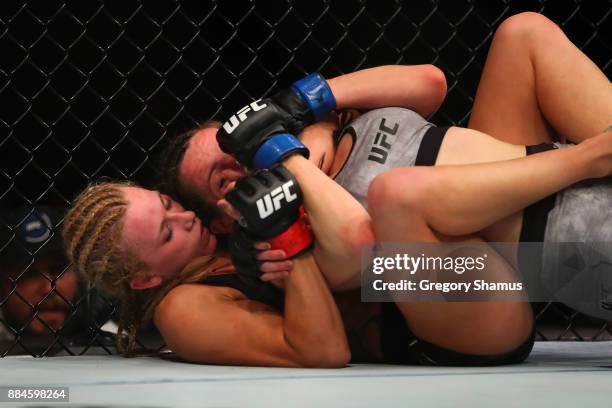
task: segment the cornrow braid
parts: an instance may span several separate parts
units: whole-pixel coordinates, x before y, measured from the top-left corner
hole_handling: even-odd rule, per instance
[[[64,222],[64,230],[72,230],[76,224],[77,225],[76,221],[81,220],[84,213],[88,212],[96,203],[105,198],[104,196],[119,197],[116,191],[109,189],[106,183],[96,184],[91,185],[80,194],[78,198],[80,204],[78,208],[73,208],[72,217]]]
[[[92,237],[91,239],[87,240],[80,239],[80,244],[81,248],[79,252],[77,263],[78,268],[82,270],[86,270],[88,262],[95,248],[100,245],[99,237],[104,237],[103,232],[108,232],[124,215],[125,209],[121,207],[111,207],[109,210],[103,213],[98,217],[98,221],[93,225],[87,228],[94,228],[88,235]],[[102,260],[96,262],[101,262],[103,266],[108,266],[108,259],[113,254],[106,252],[102,254]],[[89,214],[92,218],[98,215],[94,210]],[[119,203],[115,201],[111,203],[111,205]],[[100,205],[104,205],[105,203],[101,201]],[[82,239],[83,234],[79,235]]]
[[[92,246],[96,243],[95,239],[84,240],[83,238],[86,232],[92,233],[87,229],[98,228],[99,221],[93,222],[102,212],[107,213],[112,217],[119,218],[122,214],[123,198],[119,196],[112,197],[107,197],[96,200],[90,205],[86,203],[87,210],[79,214],[75,214],[74,221],[72,220],[65,231],[73,237],[72,241],[68,245],[69,253],[82,253],[78,246],[88,245]],[[94,237],[100,236],[98,232]],[[110,218],[107,223],[112,221]],[[68,229],[71,226],[75,227]]]
[[[138,324],[138,315],[143,308],[139,306],[136,293],[132,292],[124,299],[121,310],[120,320],[118,326],[118,334],[116,338],[117,349],[126,357],[130,357],[134,356],[133,349],[134,351],[136,340],[136,336],[139,325]],[[126,345],[121,334],[125,331],[127,331],[128,337]]]
[[[211,272],[232,267],[228,258],[207,256],[194,259],[181,271],[176,279],[170,280],[155,288],[135,291],[129,286],[132,278],[147,270],[149,266],[132,253],[122,240],[122,228],[128,204],[120,188],[134,185],[127,182],[105,182],[88,186],[74,201],[65,218],[63,234],[69,258],[78,272],[92,282],[97,288],[118,299],[121,303],[120,318],[116,340],[118,350],[126,357],[133,357],[137,331],[142,324],[152,320],[156,306],[170,290],[182,283],[200,282]],[[127,345],[122,336],[127,331]]]
[[[120,295],[114,284],[108,284],[123,278],[120,276],[109,276],[113,268],[102,269],[98,266],[109,264],[108,259],[115,257],[120,258],[127,255],[120,244],[120,231],[127,204],[119,187],[129,184],[113,183],[92,184],[77,197],[65,218],[64,235],[69,258],[79,272],[96,283],[100,288],[112,295]]]
[[[133,186],[130,182],[105,182],[88,186],[74,201],[65,218],[63,233],[69,258],[79,273],[94,283],[97,288],[121,301],[121,316],[117,340],[118,349],[125,355],[130,355],[134,347],[136,334],[146,301],[140,301],[129,285],[132,278],[146,269],[146,264],[138,259],[121,241],[121,232],[127,207],[127,203],[121,190],[122,187]],[[125,327],[128,332],[128,346],[124,347],[121,335]]]

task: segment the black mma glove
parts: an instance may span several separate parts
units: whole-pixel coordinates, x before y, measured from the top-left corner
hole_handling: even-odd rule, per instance
[[[256,101],[244,107],[226,121],[217,133],[217,140],[221,149],[226,153],[234,155],[240,163],[250,168],[269,168],[279,163],[287,156],[298,153],[308,157],[309,153],[307,148],[293,136],[298,134],[307,126],[323,118],[336,107],[335,99],[329,87],[323,78],[317,74],[312,74],[293,84],[291,88],[280,92],[272,97]]]
[[[251,235],[242,227],[236,222],[229,240],[229,247],[230,257],[235,268],[238,277],[248,289],[250,298],[271,305],[279,310],[283,309],[283,303],[284,296],[281,290],[270,283],[261,280],[261,261],[256,260],[256,255],[261,251],[255,248],[254,245],[257,239]]]
[[[292,136],[290,129],[296,129],[298,126],[291,115],[270,98],[253,102],[240,110],[229,118],[217,132],[217,140],[221,149],[225,152],[234,156],[242,164],[250,168],[264,168],[272,164],[262,162],[262,157],[255,157],[261,146],[276,136],[276,140],[281,140],[283,144],[282,155],[274,155],[274,163],[279,163],[286,155],[298,153],[308,157],[310,152],[301,142]]]
[[[247,276],[253,278],[259,279],[261,275],[260,269],[262,262],[256,259],[256,257],[261,251],[255,248],[254,245],[257,241],[257,239],[247,232],[248,231],[237,223],[234,223],[233,229],[229,239],[229,251],[232,262],[238,272],[242,276]]]
[[[313,242],[313,236],[306,222],[302,205],[303,197],[297,181],[289,171],[283,166],[277,166],[269,170],[263,170],[239,179],[234,189],[227,194],[226,198],[240,213],[242,217],[239,222],[248,232],[252,236],[259,240],[268,241],[273,249],[284,249],[288,259],[311,247]]]

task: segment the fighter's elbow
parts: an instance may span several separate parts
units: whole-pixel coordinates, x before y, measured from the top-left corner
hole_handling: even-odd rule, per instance
[[[321,361],[320,368],[342,368],[346,366],[350,362],[351,356],[351,352],[347,345],[346,347],[339,348],[333,351],[333,355],[326,356],[326,358]]]
[[[445,99],[447,91],[447,82],[444,72],[439,68],[430,64],[421,66],[421,78],[424,90],[423,99],[422,113],[424,116],[428,116],[437,110]]]
[[[368,218],[352,223],[350,229],[346,231],[345,237],[348,244],[349,250],[351,256],[360,256],[364,246],[371,245],[375,242],[375,237],[371,221],[369,217]]]
[[[346,366],[350,361],[351,357],[351,353],[348,345],[343,345],[339,346],[325,347],[319,349],[317,352],[311,354],[302,360],[301,365],[304,368],[341,368]]]

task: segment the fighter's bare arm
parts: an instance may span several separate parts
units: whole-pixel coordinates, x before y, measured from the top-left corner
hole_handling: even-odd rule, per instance
[[[352,109],[364,111],[386,107],[402,107],[413,110],[423,116],[428,116],[438,109],[446,95],[447,88],[444,73],[438,68],[432,65],[387,65],[362,70],[332,78],[327,81],[336,100],[337,109]],[[333,154],[328,144],[331,140],[333,133],[342,126],[339,115],[332,111],[324,120],[307,127],[299,136],[300,140],[308,147],[311,153],[310,159],[327,173],[332,161],[329,156]]]
[[[292,367],[342,367],[349,361],[350,355],[341,318],[326,283],[310,253],[294,258],[295,268],[286,281],[285,310],[283,314],[262,303],[249,299],[240,292],[230,288],[188,284],[176,287],[164,298],[156,310],[155,321],[169,347],[181,357],[192,362],[214,364],[253,365]]]
[[[368,110],[386,107],[404,107],[412,110],[423,116],[428,116],[436,110],[445,98],[447,89],[445,76],[440,69],[432,65],[387,65],[362,70],[332,78],[327,81],[334,95],[338,109],[351,108],[362,110]]]

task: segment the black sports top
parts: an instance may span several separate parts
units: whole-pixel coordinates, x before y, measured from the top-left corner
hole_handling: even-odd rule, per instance
[[[250,299],[264,303],[280,311],[283,311],[284,305],[284,296],[283,292],[270,283],[264,282],[252,277],[239,275],[236,273],[225,273],[221,274],[210,275],[205,278],[202,283],[213,286],[221,286],[233,288],[241,292]]]

